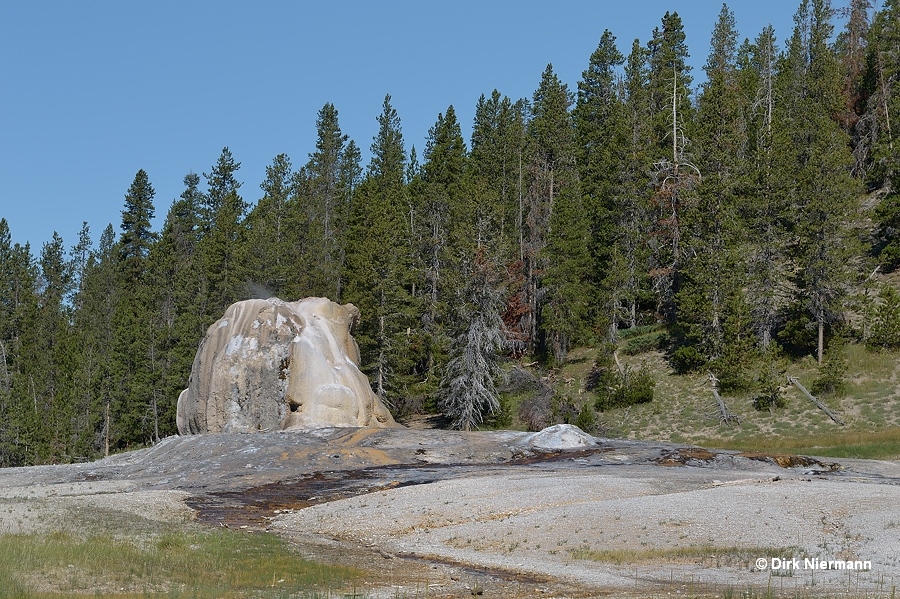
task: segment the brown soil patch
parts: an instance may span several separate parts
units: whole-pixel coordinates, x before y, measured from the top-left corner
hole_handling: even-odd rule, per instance
[[[714,452],[698,447],[685,447],[663,453],[656,463],[661,466],[671,467],[691,465],[697,465],[696,462],[706,463],[715,459],[716,455]]]
[[[786,454],[772,454],[757,452],[743,452],[736,455],[758,461],[773,463],[783,468],[812,467],[826,471],[836,471],[840,469],[839,465],[835,463],[827,464],[809,456]]]
[[[390,481],[386,483],[373,476],[370,472],[364,470],[327,473],[320,472],[306,478],[288,482],[283,481],[259,486],[240,491],[219,492],[191,497],[186,500],[187,505],[196,511],[198,521],[208,524],[217,524],[232,528],[246,528],[263,531],[271,518],[279,513],[305,508],[317,504],[418,483],[412,482]]]

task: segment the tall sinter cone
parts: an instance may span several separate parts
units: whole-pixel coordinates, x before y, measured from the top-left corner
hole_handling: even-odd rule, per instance
[[[359,348],[349,331],[359,318],[359,310],[351,304],[341,305],[324,298],[308,298],[294,303],[272,298],[238,302],[228,308],[222,318],[209,328],[196,354],[188,388],[178,397],[177,426],[180,434],[263,431],[331,427],[399,427],[387,409],[370,388],[367,378],[359,369]]]

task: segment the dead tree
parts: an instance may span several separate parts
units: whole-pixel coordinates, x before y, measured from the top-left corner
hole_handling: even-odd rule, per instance
[[[818,399],[809,392],[800,382],[796,377],[787,376],[789,382],[795,386],[812,402],[835,422],[843,427],[846,424],[839,418],[826,406]]]
[[[720,421],[728,425],[735,424],[740,424],[740,419],[737,415],[730,411],[718,392],[718,386],[719,380],[711,373],[709,373],[709,379],[712,385],[712,392],[717,402]]]
[[[620,377],[624,380],[626,376],[626,373],[624,367],[621,362],[618,356],[618,350],[613,351],[613,357]]]

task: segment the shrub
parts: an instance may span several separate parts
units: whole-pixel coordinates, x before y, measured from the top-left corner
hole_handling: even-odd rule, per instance
[[[656,350],[661,349],[666,345],[668,338],[666,333],[661,331],[632,338],[624,345],[623,352],[627,355],[636,355]]]
[[[575,420],[574,424],[587,433],[594,433],[597,427],[597,423],[594,411],[590,405],[587,403],[583,405],[581,410]]]
[[[506,376],[505,383],[500,390],[507,393],[512,393],[535,392],[541,390],[542,386],[542,382],[533,374],[520,366],[515,365]]]
[[[631,405],[651,402],[654,395],[655,383],[650,370],[646,363],[643,362],[639,370],[633,373],[626,367],[624,385],[627,389],[626,398],[627,402],[626,405]]]
[[[771,411],[776,408],[781,408],[785,406],[785,401],[782,395],[779,383],[774,379],[770,379],[761,383],[760,392],[753,398],[753,405],[755,409],[760,411],[765,410]]]
[[[551,402],[551,415],[553,423],[557,423],[572,424],[577,418],[580,411],[568,397],[559,395],[555,395]]]
[[[676,374],[686,374],[692,372],[705,365],[707,361],[698,349],[693,346],[686,345],[676,349],[673,353],[671,360],[672,366]]]
[[[785,401],[781,389],[781,383],[784,379],[784,372],[779,368],[778,361],[779,347],[773,342],[762,354],[763,364],[759,379],[759,392],[753,399],[754,408],[761,411],[784,407]]]
[[[621,329],[617,331],[618,338],[623,340],[645,335],[649,333],[654,332],[660,327],[656,324],[650,324],[648,325],[643,325],[632,328]]]
[[[550,396],[546,394],[539,394],[523,401],[519,407],[519,417],[526,426],[529,431],[539,431],[548,426],[551,415]]]
[[[802,306],[795,305],[789,309],[784,327],[775,335],[787,354],[798,357],[809,354],[817,345],[816,326]]]
[[[618,384],[611,388],[598,390],[598,396],[594,407],[601,411],[621,407],[625,407],[652,401],[654,393],[655,382],[649,369],[645,362],[636,372],[629,367],[625,367],[624,376],[619,378]]]
[[[884,284],[879,294],[879,301],[872,316],[871,329],[870,334],[866,342],[869,347],[875,349],[900,347],[900,293],[892,285]]]
[[[602,394],[606,390],[614,388],[620,383],[620,377],[614,364],[611,354],[607,352],[600,352],[585,380],[585,389],[589,391],[597,391]]]
[[[843,395],[846,384],[845,379],[849,366],[845,355],[842,338],[835,338],[828,346],[822,365],[819,367],[818,376],[811,386],[811,392],[816,395],[825,394]]]
[[[423,394],[408,393],[402,394],[399,398],[395,399],[392,411],[393,415],[399,418],[402,418],[416,414],[423,414],[428,412],[427,399]]]
[[[500,408],[494,413],[486,418],[486,422],[491,428],[500,429],[506,429],[510,427],[512,423],[512,411],[509,398],[505,396],[501,396],[499,399]]]
[[[518,415],[529,431],[539,431],[551,424],[551,400],[553,396],[553,391],[551,386],[529,371],[516,365],[509,373],[502,392],[523,397],[518,409]]]

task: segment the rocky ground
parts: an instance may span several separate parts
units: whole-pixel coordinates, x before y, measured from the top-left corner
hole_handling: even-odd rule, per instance
[[[325,429],[310,433],[271,433],[172,437],[149,449],[117,455],[95,463],[0,470],[0,532],[25,532],[55,528],[70,510],[99,509],[129,513],[148,522],[191,520],[252,531],[266,529],[290,539],[302,553],[315,559],[355,564],[372,573],[365,590],[369,597],[420,596],[427,587],[429,596],[545,596],[568,597],[665,595],[670,593],[723,594],[748,588],[784,590],[789,595],[888,596],[900,581],[900,464],[894,462],[818,459],[709,450],[676,445],[587,438],[567,429],[536,436],[513,432],[461,432],[403,429]],[[822,570],[807,566],[806,560],[868,560],[872,566],[864,571]]]

